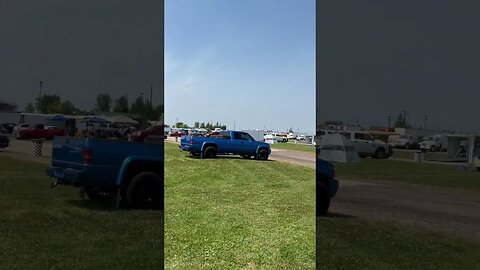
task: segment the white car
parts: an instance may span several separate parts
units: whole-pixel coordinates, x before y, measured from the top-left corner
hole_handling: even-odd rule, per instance
[[[296,140],[305,140],[305,135],[298,135],[296,138]]]
[[[264,139],[266,141],[275,141],[279,143],[282,142],[287,142],[288,140],[287,138],[276,133],[265,134]]]
[[[389,157],[393,154],[392,146],[382,141],[377,140],[367,133],[361,132],[338,132],[342,135],[347,139],[349,139],[353,142],[355,150],[360,157],[365,157],[369,156],[378,159],[385,159]]]

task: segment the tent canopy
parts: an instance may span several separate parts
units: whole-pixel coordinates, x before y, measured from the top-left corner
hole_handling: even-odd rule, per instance
[[[138,124],[138,121],[135,120],[126,116],[122,115],[116,115],[118,116],[106,117],[105,119],[112,123],[123,124]]]
[[[344,163],[349,162],[356,162],[360,161],[358,154],[355,150],[354,145],[352,141],[339,134],[326,134],[323,138],[318,147],[319,147],[320,151],[319,150],[318,158],[323,160],[335,162],[340,162]]]
[[[48,120],[55,121],[67,121],[72,119],[74,118],[67,117],[63,115],[55,115],[55,116],[48,118]]]

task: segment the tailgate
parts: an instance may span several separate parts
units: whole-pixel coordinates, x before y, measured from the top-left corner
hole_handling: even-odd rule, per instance
[[[52,165],[55,166],[66,167],[81,168],[83,164],[83,160],[82,149],[85,145],[85,139],[74,138],[64,137],[55,137],[53,142],[52,159]]]

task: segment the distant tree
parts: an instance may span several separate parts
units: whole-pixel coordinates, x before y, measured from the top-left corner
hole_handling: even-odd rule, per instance
[[[65,100],[65,101],[61,103],[60,109],[60,113],[65,114],[74,114],[75,110],[75,107],[73,103],[68,100]]]
[[[29,113],[33,113],[35,112],[35,108],[33,104],[32,103],[28,103],[25,108],[25,112]]]
[[[195,122],[194,125],[195,128],[200,128],[200,123],[199,122]]]
[[[213,128],[212,124],[211,123],[207,123],[205,127],[207,130],[212,130]]]
[[[115,99],[114,103],[113,112],[124,113],[128,113],[129,111],[129,106],[128,97],[125,95]]]
[[[223,130],[226,130],[227,128],[227,126],[225,125],[223,125],[219,127]]]
[[[141,114],[144,110],[145,104],[143,100],[143,97],[137,97],[134,102],[133,102],[131,106],[130,113],[135,114]]]
[[[190,127],[186,124],[182,122],[178,122],[173,126],[176,128],[188,128]]]
[[[96,110],[104,112],[110,112],[112,105],[112,100],[111,96],[107,93],[103,93],[105,94],[98,94],[97,97],[95,107]]]
[[[327,126],[330,125],[343,125],[343,121],[339,120],[329,120],[325,121],[325,125]]]
[[[51,113],[60,113],[61,107],[61,100],[59,96],[57,95],[42,95],[42,96],[35,99],[35,107],[37,111],[44,114]]]
[[[293,131],[293,127],[289,127],[291,128],[287,131],[290,133],[291,133],[295,132]]]
[[[412,126],[407,122],[406,121],[405,116],[401,113],[400,112],[396,119],[394,124],[396,128],[411,128]]]
[[[206,126],[204,125],[206,124],[202,122],[200,125],[201,126],[199,127],[204,129]]]

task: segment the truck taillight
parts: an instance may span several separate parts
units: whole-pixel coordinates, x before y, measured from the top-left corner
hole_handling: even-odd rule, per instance
[[[87,147],[83,148],[82,149],[83,161],[86,165],[87,164],[91,163],[92,159],[92,149]]]

